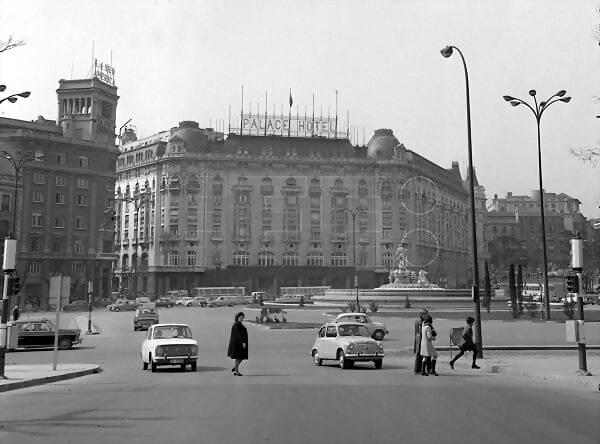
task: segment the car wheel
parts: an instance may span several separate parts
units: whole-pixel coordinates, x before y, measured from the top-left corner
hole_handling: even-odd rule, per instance
[[[350,362],[345,359],[345,355],[343,351],[340,350],[338,353],[338,362],[341,369],[346,369],[350,368]]]
[[[373,338],[378,341],[382,341],[385,335],[385,334],[383,330],[376,330],[373,334]]]
[[[119,312],[120,310],[121,309],[117,307],[115,308],[114,309],[115,312]]]
[[[322,359],[319,357],[318,350],[315,349],[312,354],[313,360],[315,365],[317,366],[321,366],[322,364]]]
[[[149,360],[151,367],[151,372],[153,372],[153,373],[157,371],[157,364],[152,360],[152,356],[153,355],[149,354]]]
[[[195,361],[194,360],[191,364],[191,370],[192,372],[196,372],[197,370],[197,362]]]
[[[142,363],[143,364],[142,366],[143,370],[147,370],[148,368],[148,362],[147,364],[144,360]]]
[[[72,347],[72,341],[70,338],[66,337],[63,337],[59,339],[58,343],[58,347],[60,350],[64,350],[68,349]]]
[[[384,362],[380,359],[374,361],[375,369],[380,369],[382,368],[382,364]]]

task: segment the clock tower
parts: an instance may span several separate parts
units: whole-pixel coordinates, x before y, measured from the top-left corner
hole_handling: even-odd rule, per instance
[[[92,77],[88,79],[72,80],[59,79],[59,86],[57,90],[58,106],[58,124],[62,127],[64,136],[79,140],[89,141],[103,145],[115,145],[115,131],[116,109],[118,100],[117,89],[114,83],[114,70],[109,66],[95,63]]]

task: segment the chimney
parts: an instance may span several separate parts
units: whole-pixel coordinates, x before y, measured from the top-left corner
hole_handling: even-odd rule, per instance
[[[132,142],[137,140],[137,136],[134,128],[130,127],[126,127],[124,130],[122,138],[122,143],[124,144]]]

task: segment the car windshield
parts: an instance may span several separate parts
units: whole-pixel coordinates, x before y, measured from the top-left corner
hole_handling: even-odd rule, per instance
[[[162,326],[154,328],[153,339],[163,339],[180,338],[184,338],[191,339],[192,335],[189,326]]]
[[[368,331],[366,327],[361,325],[342,325],[338,327],[339,336],[362,336],[369,337]]]

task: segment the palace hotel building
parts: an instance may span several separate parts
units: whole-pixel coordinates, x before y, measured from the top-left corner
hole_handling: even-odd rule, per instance
[[[199,286],[245,286],[248,291],[260,290],[277,291],[278,286],[319,285],[347,288],[353,286],[353,276],[359,275],[359,285],[363,288],[385,283],[390,270],[395,267],[395,250],[400,245],[405,246],[410,265],[415,271],[426,269],[431,281],[452,287],[466,285],[468,277],[469,236],[468,199],[457,163],[447,170],[404,147],[388,129],[377,130],[366,146],[353,146],[347,137],[316,136],[269,129],[252,134],[236,131],[226,135],[201,127],[194,121],[183,121],[176,127],[139,140],[132,129],[125,129],[118,158],[115,203],[115,251],[119,257],[114,267],[115,287],[158,296],[172,289],[187,289]]]

